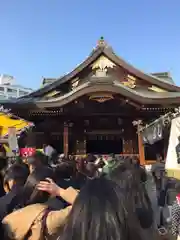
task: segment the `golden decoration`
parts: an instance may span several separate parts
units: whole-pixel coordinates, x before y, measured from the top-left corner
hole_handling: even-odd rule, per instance
[[[102,55],[102,56],[99,57],[92,65],[92,69],[99,69],[105,71],[108,69],[106,68],[113,68],[115,65],[113,62],[106,57]]]
[[[104,39],[105,38],[101,36],[101,37],[98,41],[97,45],[98,47],[105,46],[107,45]]]
[[[153,85],[152,86],[148,88],[148,89],[158,93],[168,92],[165,90],[160,88]]]
[[[128,74],[127,76],[127,80],[122,82],[123,85],[128,87],[132,89],[136,87],[136,78],[133,76]]]
[[[99,103],[103,103],[110,100],[114,99],[113,95],[111,94],[94,94],[90,96],[89,99],[90,100],[91,100],[95,101]]]
[[[44,96],[47,97],[49,97],[47,98],[52,97],[59,93],[60,92],[55,90],[51,92],[50,92]]]
[[[79,82],[79,78],[78,77],[74,79],[71,81],[72,86],[72,90],[78,86]]]

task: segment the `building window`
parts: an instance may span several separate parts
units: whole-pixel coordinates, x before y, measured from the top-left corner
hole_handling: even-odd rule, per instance
[[[8,88],[7,87],[7,92],[10,93],[17,93],[17,90],[16,89]]]
[[[3,92],[4,92],[4,87],[0,87],[0,91]]]
[[[28,94],[29,93],[21,90],[19,92],[20,97],[21,96]]]
[[[0,93],[0,100],[6,99],[6,96],[5,95],[1,95]]]

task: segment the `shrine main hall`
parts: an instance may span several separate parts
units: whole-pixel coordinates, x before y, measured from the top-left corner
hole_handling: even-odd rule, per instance
[[[152,145],[143,145],[141,136],[137,131],[137,126],[133,123],[141,120],[143,126],[179,106],[180,98],[180,87],[176,86],[168,72],[147,74],[137,69],[118,56],[114,51],[112,47],[107,44],[102,37],[98,42],[97,46],[91,51],[89,55],[81,64],[66,75],[60,78],[43,78],[44,85],[39,89],[21,98],[5,101],[1,103],[5,108],[10,108],[13,113],[27,120],[34,122],[35,126],[33,130],[36,137],[36,148],[42,148],[46,138],[56,149],[60,153],[82,155],[89,153],[98,154],[110,154],[110,153],[134,156],[139,156],[142,165],[147,161],[155,160],[157,154],[165,154],[167,150],[168,137]]]

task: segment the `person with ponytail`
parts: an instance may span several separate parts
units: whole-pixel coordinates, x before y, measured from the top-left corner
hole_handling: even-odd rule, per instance
[[[179,240],[180,240],[180,181],[178,181],[175,186],[177,193],[176,199],[173,204],[172,206],[172,210],[171,215],[172,213],[172,218],[171,233],[174,238],[174,239]]]

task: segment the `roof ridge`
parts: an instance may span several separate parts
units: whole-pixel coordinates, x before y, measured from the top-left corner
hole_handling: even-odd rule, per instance
[[[115,53],[113,52],[115,51],[108,52],[106,52],[110,50],[109,49],[105,49],[105,53],[106,55],[111,54],[115,55],[114,56],[117,60],[118,62],[120,59],[121,63],[122,63],[133,69],[138,72],[154,79],[161,83],[166,84],[170,86],[172,86],[178,88],[180,88],[173,83],[174,82],[169,82],[162,78],[155,76],[150,73],[147,73],[142,70],[138,68],[138,69],[135,67],[129,62],[125,60],[119,56]],[[180,89],[179,90],[180,92]]]
[[[113,50],[111,46],[110,46],[105,42],[104,37],[101,37],[98,41],[97,45],[88,57],[83,61],[76,67],[71,71],[62,77],[58,78],[53,82],[48,85],[43,86],[43,88],[37,90],[26,96],[29,97],[33,97],[40,96],[47,93],[51,91],[60,85],[73,78],[80,72],[88,66],[94,61],[102,54],[103,54],[113,61],[115,64],[121,66],[132,74],[141,79],[143,79],[150,83],[166,89],[172,91],[176,91],[180,92],[180,88],[177,86],[155,76],[148,74],[141,70],[136,68],[130,63],[129,63],[117,55],[116,54]]]

